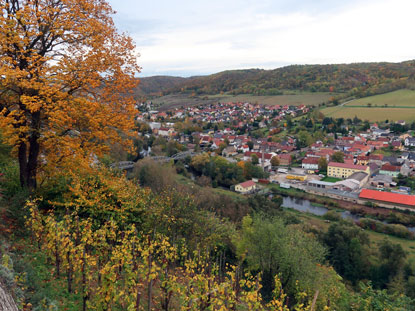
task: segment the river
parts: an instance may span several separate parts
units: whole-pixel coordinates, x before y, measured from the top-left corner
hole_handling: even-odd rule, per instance
[[[310,213],[314,215],[321,216],[325,215],[329,210],[322,206],[314,205],[311,201],[304,199],[297,198],[288,196],[283,196],[283,200],[282,207],[294,209],[303,212]],[[343,210],[340,214],[343,219],[350,219],[354,221],[359,221],[362,217],[353,214],[347,210]],[[408,230],[415,233],[415,227],[405,226]],[[382,222],[386,224],[388,222]]]

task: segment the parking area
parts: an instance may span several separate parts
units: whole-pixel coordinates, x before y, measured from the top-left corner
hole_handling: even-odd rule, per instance
[[[292,185],[304,184],[308,181],[315,180],[321,180],[321,177],[315,174],[306,174],[306,170],[299,168],[292,168],[291,170],[287,170],[287,172],[281,172],[273,174],[270,177],[270,181],[273,183],[279,183],[277,184],[285,183],[294,184]],[[298,179],[294,178],[298,176]],[[286,177],[289,176],[289,178]]]

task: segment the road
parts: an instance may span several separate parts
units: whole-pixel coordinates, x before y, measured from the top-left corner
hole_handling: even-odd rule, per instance
[[[339,105],[340,106],[344,106],[344,105],[354,101],[357,99],[353,99],[348,101],[347,101]]]

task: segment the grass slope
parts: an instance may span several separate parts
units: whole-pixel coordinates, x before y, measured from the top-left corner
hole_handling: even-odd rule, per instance
[[[415,91],[405,89],[378,95],[362,98],[353,101],[345,106],[352,107],[367,107],[368,104],[370,104],[375,108],[385,107],[386,108],[415,108]]]
[[[401,120],[410,121],[415,120],[415,91],[409,90],[399,90],[393,92],[367,97],[352,101],[343,105],[333,107],[329,107],[321,110],[322,113],[329,117],[338,118],[352,118],[356,116],[361,119],[368,120],[372,122],[377,121],[383,121],[387,119],[393,121]]]

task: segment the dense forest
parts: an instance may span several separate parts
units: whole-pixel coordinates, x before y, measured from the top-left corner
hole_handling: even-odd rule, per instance
[[[400,63],[364,63],[321,65],[295,65],[269,70],[254,69],[226,71],[206,76],[192,77],[186,79],[170,77],[154,77],[142,78],[140,86],[136,91],[137,96],[157,96],[175,93],[180,93],[197,95],[226,93],[233,94],[273,95],[280,95],[286,90],[291,90],[317,92],[328,92],[345,93],[351,96],[360,97],[383,93],[404,88],[410,88],[414,87],[415,71],[415,61],[407,61]]]

